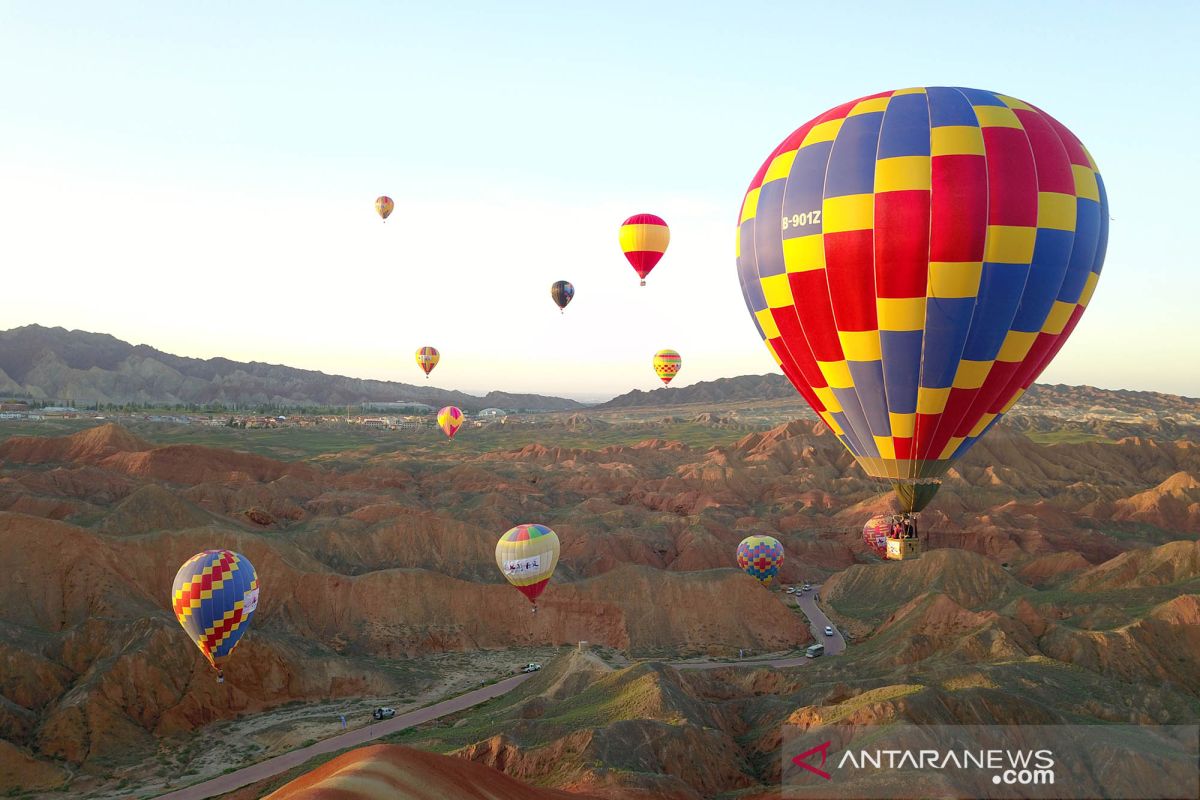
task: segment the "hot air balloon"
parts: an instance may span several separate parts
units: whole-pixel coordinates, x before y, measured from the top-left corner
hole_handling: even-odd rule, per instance
[[[657,351],[653,359],[653,367],[655,372],[665,385],[670,383],[681,368],[681,358],[678,352],[668,349]]]
[[[574,287],[570,282],[561,280],[554,283],[551,288],[551,297],[560,309],[560,314],[571,301],[574,295]]]
[[[259,601],[259,585],[254,567],[245,556],[228,550],[206,550],[191,557],[177,571],[172,590],[172,608],[181,626],[218,673],[218,682],[223,682],[223,664],[247,630]]]
[[[460,409],[452,406],[448,406],[443,408],[438,412],[437,419],[438,424],[447,436],[451,441],[463,423],[463,415]]]
[[[423,370],[428,380],[429,373],[436,367],[440,359],[440,353],[436,348],[429,346],[425,346],[418,348],[415,354],[415,358],[419,368]]]
[[[736,557],[739,568],[758,580],[765,586],[776,576],[784,560],[784,552],[781,543],[773,537],[762,535],[753,535],[744,539],[737,548]]]
[[[669,243],[669,229],[664,220],[654,214],[636,214],[625,220],[620,229],[619,238],[621,247],[627,259],[642,280],[640,285],[645,286],[645,278],[661,259]]]
[[[742,203],[736,258],[744,298],[760,335],[785,374],[869,475],[892,482],[904,512],[917,512],[931,500],[944,473],[1015,403],[1064,344],[1092,296],[1104,261],[1109,219],[1106,191],[1092,156],[1067,128],[1038,108],[1003,94],[966,88],[930,87],[884,92],[839,105],[798,128],[771,153],[753,179]]]
[[[385,195],[377,198],[375,202],[375,209],[381,218],[386,221],[394,209],[394,203],[392,199]]]
[[[521,524],[508,530],[498,541],[495,552],[497,565],[508,581],[528,598],[537,611],[536,601],[544,590],[553,573],[559,557],[560,545],[557,535],[549,527],[539,524]]]

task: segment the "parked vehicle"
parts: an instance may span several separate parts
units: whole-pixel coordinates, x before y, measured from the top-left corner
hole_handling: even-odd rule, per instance
[[[824,655],[825,649],[824,645],[820,644],[816,644],[808,647],[805,652],[805,656],[808,658],[815,658]]]
[[[793,594],[797,591],[795,587],[788,587],[785,591],[789,594]]]
[[[374,719],[379,720],[389,719],[395,716],[395,709],[386,707],[375,708],[373,715]]]
[[[531,673],[539,670],[543,667],[540,663],[535,663],[531,662],[524,666],[521,670],[522,673]]]

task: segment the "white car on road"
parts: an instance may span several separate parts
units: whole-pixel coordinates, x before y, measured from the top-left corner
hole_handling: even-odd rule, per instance
[[[834,636],[834,631],[832,626],[825,626],[824,631],[825,636]]]
[[[531,662],[524,666],[521,670],[522,673],[531,673],[540,670],[542,667],[540,663],[533,663]]]

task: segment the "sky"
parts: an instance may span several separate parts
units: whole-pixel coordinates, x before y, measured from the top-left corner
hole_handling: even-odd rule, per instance
[[[658,386],[650,360],[660,347],[680,350],[684,367],[672,385],[777,370],[744,308],[734,261],[735,224],[746,187],[764,157],[792,130],[833,105],[880,90],[921,85],[960,85],[996,90],[1041,106],[1073,130],[1093,153],[1106,183],[1113,218],[1107,260],[1095,297],[1074,335],[1041,381],[1200,395],[1200,276],[1195,252],[1200,118],[1193,47],[1200,35],[1200,6],[1183,2],[829,3],[555,3],[413,2],[111,3],[4,1],[0,14],[0,330],[32,323],[101,332],[184,356],[278,363],[351,376],[424,383],[412,352],[427,343],[443,353],[430,384],[468,391],[540,392],[591,400]],[[668,252],[642,289],[616,243],[620,221],[640,212],[657,213],[672,227]],[[574,282],[577,297],[561,316],[548,295],[558,278]],[[387,224],[374,215],[373,200],[384,193],[397,202]]]

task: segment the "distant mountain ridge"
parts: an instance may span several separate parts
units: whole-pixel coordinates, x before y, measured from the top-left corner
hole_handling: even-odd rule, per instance
[[[648,391],[635,389],[594,407],[598,409],[608,409],[659,406],[669,406],[694,403],[722,403],[742,400],[749,401],[798,398],[799,394],[784,375],[770,374],[748,375],[702,382],[679,388],[666,387]]]
[[[336,406],[366,402],[418,402],[434,406],[455,405],[471,413],[491,406],[514,410],[558,411],[584,408],[582,403],[564,398],[493,391],[482,397],[455,391],[396,382],[359,379],[261,362],[242,363],[223,358],[203,359],[175,356],[146,345],[133,345],[110,335],[32,325],[0,332],[0,395],[72,401],[82,404],[107,403],[266,405],[295,406]]]
[[[1149,391],[1102,389],[1085,385],[1035,384],[1020,400],[1008,416],[1019,416],[1021,412],[1035,409],[1040,413],[1052,413],[1066,417],[1084,413],[1106,412],[1115,417],[1178,416],[1184,423],[1200,416],[1200,399]],[[799,394],[784,375],[770,373],[761,375],[747,375],[702,382],[682,387],[665,387],[650,391],[632,390],[594,408],[601,409],[670,406],[704,403],[708,404],[779,399],[799,399]]]

